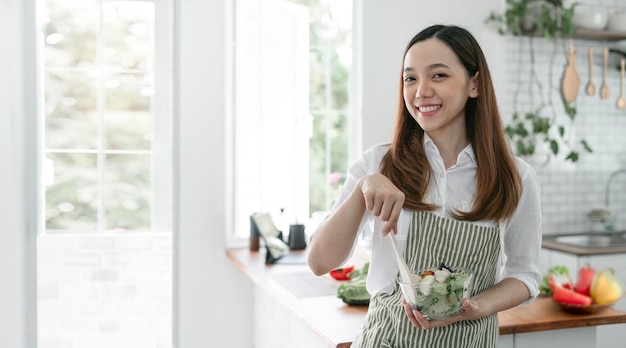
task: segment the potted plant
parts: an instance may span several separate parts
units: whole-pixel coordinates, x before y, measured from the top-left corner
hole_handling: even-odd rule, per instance
[[[535,70],[535,60],[534,37],[538,36],[542,39],[546,39],[552,41],[554,45],[550,59],[550,67],[554,61],[560,39],[569,37],[575,33],[575,28],[572,24],[572,18],[576,4],[565,8],[561,0],[507,0],[507,8],[503,14],[492,13],[485,21],[499,24],[498,30],[501,35],[511,34],[517,36],[528,36],[528,48],[531,82],[528,91],[538,91],[540,100],[525,112],[520,112],[517,105],[517,99],[521,89],[521,84],[517,81],[513,104],[514,110],[511,121],[506,127],[506,132],[513,144],[518,156],[532,156],[543,151],[542,147],[555,156],[564,151],[569,151],[564,155],[565,160],[575,162],[579,159],[580,151],[592,152],[591,148],[584,139],[576,141],[571,131],[576,115],[576,108],[562,97],[560,103],[569,123],[569,127],[558,121],[556,108],[551,97],[553,74],[551,67],[548,76],[549,85],[546,94]],[[517,64],[523,64],[521,58]],[[551,158],[547,155],[546,161]]]

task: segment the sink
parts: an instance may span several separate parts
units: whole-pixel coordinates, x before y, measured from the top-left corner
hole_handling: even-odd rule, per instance
[[[593,232],[585,233],[567,234],[544,236],[544,240],[554,241],[553,242],[592,248],[626,247],[626,231],[620,231],[618,232]]]

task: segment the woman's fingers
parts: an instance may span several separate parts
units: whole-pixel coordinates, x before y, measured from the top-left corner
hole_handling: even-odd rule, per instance
[[[382,175],[378,174],[374,174],[365,177],[361,189],[364,197],[366,208],[381,221],[387,222],[383,232],[384,234],[388,233],[397,222],[404,202],[405,196],[391,181]]]
[[[404,307],[405,311],[405,312],[407,316],[411,322],[415,327],[420,328],[422,327],[418,321],[413,313],[412,307],[404,300],[402,300],[402,303]]]

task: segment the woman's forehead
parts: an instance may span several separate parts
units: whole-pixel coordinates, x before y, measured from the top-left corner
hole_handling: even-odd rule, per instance
[[[421,41],[414,44],[408,49],[404,59],[404,69],[414,70],[413,69],[433,68],[446,66],[449,67],[460,64],[459,59],[451,48],[440,40],[435,38],[431,38],[426,40]]]

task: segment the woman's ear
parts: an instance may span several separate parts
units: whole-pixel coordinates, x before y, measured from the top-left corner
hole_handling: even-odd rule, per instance
[[[470,98],[476,98],[479,96],[478,79],[479,72],[477,71],[474,76],[470,79],[470,85],[469,83],[470,88],[469,95]]]

